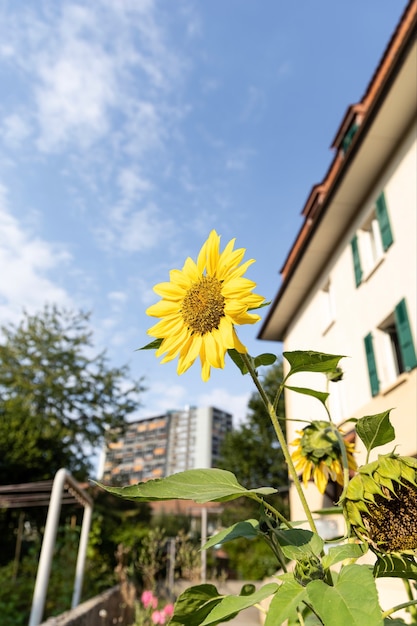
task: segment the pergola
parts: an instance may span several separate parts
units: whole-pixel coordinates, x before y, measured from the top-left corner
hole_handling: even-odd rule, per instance
[[[38,626],[42,619],[58,525],[61,505],[77,503],[84,507],[84,512],[77,559],[71,608],[78,605],[81,593],[88,538],[92,513],[92,501],[90,497],[65,468],[61,468],[56,474],[54,480],[3,486],[0,486],[0,508],[21,508],[35,506],[48,506],[48,511],[37,573],[30,617],[29,626]]]

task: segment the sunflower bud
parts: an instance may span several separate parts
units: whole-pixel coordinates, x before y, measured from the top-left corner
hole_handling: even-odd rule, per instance
[[[417,549],[417,459],[410,457],[402,457],[392,453],[387,455],[379,455],[378,460],[359,468],[359,472],[349,482],[346,495],[341,502],[346,520],[348,524],[359,538],[369,543],[375,550],[383,553],[403,551]]]
[[[336,481],[343,486],[343,474],[342,455],[339,438],[328,421],[314,421],[301,431],[297,431],[300,436],[291,443],[298,448],[291,454],[296,470],[302,472],[302,479],[305,486],[312,476],[319,490],[323,495],[329,479]],[[354,444],[345,442],[349,469],[356,470],[356,464],[353,456]]]
[[[294,577],[302,586],[306,586],[312,580],[323,579],[325,574],[324,569],[318,557],[312,555],[310,558],[297,561],[294,571]]]

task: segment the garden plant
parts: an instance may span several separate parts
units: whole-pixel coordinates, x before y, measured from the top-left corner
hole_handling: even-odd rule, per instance
[[[254,311],[266,305],[264,298],[253,293],[256,284],[243,275],[254,260],[242,262],[246,249],[236,248],[232,239],[221,252],[219,235],[213,230],[201,249],[196,262],[187,257],[182,270],[172,269],[169,282],[157,284],[154,289],[162,299],[147,310],[147,314],[160,319],[147,333],[155,339],[146,346],[165,362],[178,358],[177,374],[182,374],[200,357],[203,381],[209,380],[211,367],[224,368],[227,354],[243,375],[250,376],[264,403],[286,462],[290,481],[294,486],[304,512],[304,520],[291,521],[269,503],[267,497],[277,491],[272,486],[264,485],[251,489],[244,488],[233,473],[219,469],[196,469],[125,487],[103,487],[117,496],[136,501],[187,499],[197,502],[224,502],[243,497],[256,501],[260,507],[258,519],[244,519],[221,531],[207,541],[203,549],[241,538],[262,537],[275,555],[277,573],[273,580],[256,589],[251,585],[243,585],[240,595],[222,595],[213,584],[196,584],[178,596],[169,624],[173,626],[208,626],[226,622],[247,607],[257,605],[265,614],[265,626],[277,626],[281,624],[356,626],[382,626],[406,623],[397,614],[404,609],[410,623],[417,623],[416,581],[417,577],[417,458],[401,456],[394,451],[371,458],[376,448],[394,441],[395,433],[390,420],[390,411],[348,420],[367,450],[366,464],[357,467],[354,456],[354,444],[345,441],[343,431],[333,421],[328,409],[328,392],[291,385],[289,379],[303,371],[336,380],[341,377],[340,362],[344,356],[311,351],[283,352],[287,364],[286,373],[275,397],[267,397],[257,370],[276,362],[275,354],[251,356],[237,336],[236,326],[256,323],[261,318]],[[311,511],[302,484],[312,479],[322,494],[329,480],[340,483],[341,495],[331,512],[344,515],[345,535],[333,543],[321,537],[316,525],[318,511]],[[303,424],[298,439],[288,445],[277,408],[283,390],[308,396],[323,407],[324,419]],[[405,591],[403,603],[384,610],[380,606],[376,581],[380,576],[402,579]]]

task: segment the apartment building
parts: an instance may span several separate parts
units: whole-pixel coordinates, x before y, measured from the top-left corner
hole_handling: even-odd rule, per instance
[[[155,478],[159,478],[189,469],[214,467],[219,456],[221,444],[227,432],[232,431],[232,415],[214,407],[187,407],[182,410],[172,410],[164,414],[129,423],[124,433],[108,443],[104,462],[103,481],[107,484],[127,485]]]
[[[331,413],[338,424],[349,418],[376,414],[392,408],[391,419],[396,431],[396,440],[375,451],[371,457],[396,449],[399,453],[412,456],[417,454],[417,361],[416,357],[417,273],[416,235],[417,177],[417,2],[409,2],[360,101],[348,107],[333,141],[334,157],[322,182],[314,185],[303,209],[304,222],[281,270],[281,286],[260,331],[259,338],[283,342],[284,351],[308,349],[348,356],[340,362],[345,374],[340,382],[329,384]],[[327,419],[323,407],[311,397],[289,392],[286,396],[286,413],[288,418]],[[335,494],[331,485],[324,499],[311,483],[306,490],[308,499],[314,509],[333,504]],[[325,376],[317,374],[299,374],[296,385],[326,390]],[[290,496],[292,519],[300,519],[303,512],[292,490]],[[290,442],[295,438],[300,423],[289,421],[287,435]],[[358,460],[361,464],[365,457],[363,445],[357,440]]]

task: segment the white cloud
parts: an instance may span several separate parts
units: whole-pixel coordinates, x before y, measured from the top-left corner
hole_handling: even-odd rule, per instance
[[[131,168],[125,168],[120,171],[118,178],[118,181],[123,197],[126,201],[134,201],[141,197],[144,192],[149,192],[152,188],[152,183]]]
[[[13,147],[18,145],[28,137],[30,133],[30,128],[28,122],[21,116],[16,113],[12,113],[4,118],[2,124],[2,136],[5,143],[10,146]]]
[[[255,86],[249,86],[247,95],[242,112],[240,116],[240,121],[245,122],[251,119],[259,119],[265,108],[266,102],[266,97],[264,91]]]
[[[51,279],[47,274],[59,265],[67,263],[71,258],[68,252],[59,245],[45,241],[23,228],[16,218],[12,215],[7,206],[7,193],[5,187],[0,184],[0,265],[2,269],[0,275],[0,319],[3,323],[21,316],[23,307],[30,313],[38,311],[47,303],[55,303],[62,306],[71,307],[71,300],[66,290]]]
[[[249,159],[255,155],[254,151],[246,148],[241,149],[237,150],[231,155],[227,158],[226,163],[226,167],[228,170],[241,171],[247,169]]]
[[[209,393],[201,394],[198,398],[198,406],[213,406],[231,413],[233,416],[233,423],[235,427],[245,421],[250,393],[234,395],[225,389],[221,388],[214,388]]]
[[[123,304],[127,301],[128,297],[128,293],[121,291],[112,291],[107,294],[107,296],[111,302],[116,304],[116,306]]]
[[[189,395],[186,387],[176,384],[171,384],[164,381],[156,381],[150,384],[145,379],[145,386],[147,386],[146,398],[149,396],[152,401],[152,406],[154,407],[153,414],[160,412],[163,413],[170,410],[183,408]],[[142,410],[143,415],[150,415],[146,411],[146,404]]]
[[[102,247],[107,250],[119,249],[125,252],[140,252],[152,249],[163,241],[172,237],[176,230],[173,220],[162,215],[160,211],[154,204],[150,204],[141,209],[132,209],[127,205],[122,203],[111,210],[109,225],[100,227],[96,230],[96,234]]]
[[[21,71],[20,77],[30,76],[30,81],[25,81],[28,98],[27,117],[37,121],[38,147],[45,152],[77,147],[84,151],[105,136],[116,113],[121,131],[121,145],[145,149],[159,144],[172,115],[178,114],[166,104],[165,94],[178,87],[187,64],[169,45],[159,14],[160,6],[152,1],[129,2],[118,0],[101,0],[92,5],[71,1],[54,5],[39,1],[36,11],[26,8],[19,12],[11,10],[4,15],[1,52],[6,61],[14,63]]]

